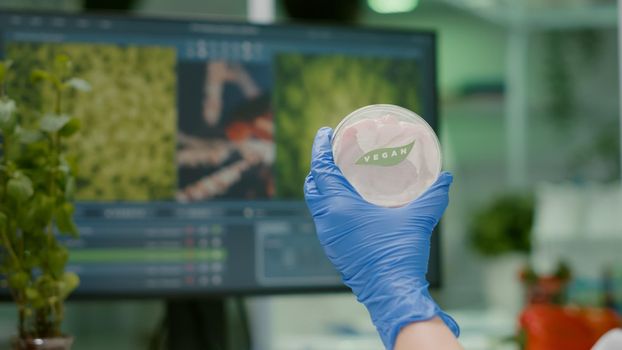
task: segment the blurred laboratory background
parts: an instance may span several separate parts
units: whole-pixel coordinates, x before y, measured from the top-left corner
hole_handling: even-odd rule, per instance
[[[366,311],[345,288],[318,250],[300,193],[313,133],[322,124],[333,126],[355,107],[384,101],[410,107],[436,126],[442,147],[444,168],[454,174],[450,203],[434,242],[430,276],[434,298],[461,325],[461,342],[466,349],[522,349],[524,334],[546,337],[529,327],[552,315],[530,306],[542,305],[590,315],[600,336],[622,311],[622,197],[618,7],[616,0],[282,0],[0,0],[0,53],[15,60],[16,71],[43,63],[59,50],[67,51],[99,99],[77,97],[70,108],[91,118],[87,130],[71,144],[81,155],[77,197],[86,203],[75,212],[83,240],[66,240],[83,283],[68,302],[65,330],[76,337],[75,349],[162,349],[170,339],[203,335],[201,326],[226,336],[229,349],[280,350],[358,350],[383,348]],[[144,232],[143,249],[159,249],[144,255],[136,250],[90,252],[83,244],[101,244],[105,230],[124,247],[146,222],[121,220],[154,207],[159,224]],[[177,281],[170,261],[179,257],[176,247],[153,237],[175,236],[175,222],[196,222],[185,230],[179,243],[199,247],[180,265],[191,277]],[[15,307],[5,293],[0,308],[0,344],[7,344],[15,332]],[[125,258],[139,254],[108,277],[102,262]],[[34,90],[8,83],[14,99],[26,101]],[[54,31],[73,20],[82,28],[67,39]],[[121,164],[105,166],[128,150],[141,152],[137,158],[125,157]],[[100,134],[123,145],[96,149]],[[153,261],[155,253],[162,259],[145,270],[126,272],[147,261]],[[367,84],[374,87],[345,97],[354,87]],[[112,66],[102,78],[92,67]],[[138,72],[144,81],[122,79]],[[104,158],[89,158],[87,152],[96,152]],[[262,215],[281,220],[261,221]],[[179,283],[192,285],[179,292]],[[252,220],[252,232],[243,224]]]

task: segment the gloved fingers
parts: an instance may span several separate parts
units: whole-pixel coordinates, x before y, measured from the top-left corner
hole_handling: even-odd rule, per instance
[[[338,198],[341,199],[340,203],[343,203],[343,199],[348,198],[348,205],[355,205],[355,203],[364,203],[368,205],[372,205],[367,202],[356,192],[349,192],[345,196],[346,192],[342,193],[338,196],[328,196],[321,194],[318,190],[317,185],[312,174],[311,173],[306,176],[304,187],[304,196],[307,203],[310,209],[313,210],[317,209],[317,205],[325,205],[330,202],[335,203],[334,201]],[[323,202],[325,204],[320,204]]]
[[[306,178],[305,180],[304,187],[304,192],[305,196],[310,195],[318,195],[319,193],[315,182],[311,173],[309,173]]]
[[[312,174],[308,174],[305,180],[304,187],[304,197],[308,207],[312,215],[314,215],[320,204],[320,200],[322,197],[320,193],[318,192],[317,187],[313,178]]]
[[[436,180],[419,198],[414,201],[416,201],[420,199],[435,195],[436,194],[445,192],[445,193],[449,192],[449,188],[453,181],[453,175],[449,172],[445,171],[441,172]]]
[[[316,135],[312,150],[311,173],[320,194],[335,194],[343,192],[356,192],[349,182],[345,178],[340,170],[334,163],[332,148],[332,140],[333,130],[327,126],[319,129]]]
[[[420,214],[422,214],[421,210],[425,208],[429,208],[440,218],[448,204],[449,196],[449,189],[453,180],[453,175],[448,172],[442,172],[437,179],[421,196],[410,203],[406,207],[407,209],[416,211]]]
[[[433,188],[437,186],[448,186],[452,184],[453,182],[453,174],[447,171],[444,171],[439,174],[439,176],[435,182],[431,187],[432,188]]]

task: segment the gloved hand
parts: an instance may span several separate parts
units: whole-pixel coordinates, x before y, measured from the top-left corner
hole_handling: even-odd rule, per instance
[[[331,144],[332,128],[323,128],[318,131],[313,145],[311,169],[304,186],[305,198],[314,220],[318,237],[328,257],[341,274],[345,284],[352,289],[358,300],[366,306],[386,348],[393,349],[396,338],[401,328],[416,321],[426,320],[439,316],[457,337],[460,329],[455,321],[441,310],[429,294],[426,277],[429,255],[431,234],[448,204],[448,194],[452,176],[448,173],[442,173],[436,183],[416,200],[402,207],[396,208],[379,207],[364,200],[345,178],[334,163]]]

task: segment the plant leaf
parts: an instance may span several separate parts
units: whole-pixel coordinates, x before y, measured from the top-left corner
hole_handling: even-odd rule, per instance
[[[68,176],[68,177],[65,184],[65,198],[70,201],[74,199],[76,187],[76,182],[74,177],[72,176]]]
[[[21,290],[27,287],[30,281],[30,276],[25,272],[21,271],[17,271],[17,272],[11,274],[8,280],[9,284],[12,289]]]
[[[41,69],[33,69],[30,76],[31,80],[31,81],[36,82],[44,81],[53,82],[54,79],[50,73]]]
[[[79,130],[81,126],[81,122],[79,119],[75,118],[70,118],[70,120],[60,129],[59,134],[64,137],[68,137],[74,134]]]
[[[36,253],[45,247],[45,243],[40,242],[44,240],[47,241],[47,236],[40,233],[38,234],[30,232],[28,236],[28,241],[35,244],[30,244],[32,251],[28,250],[24,251],[23,263],[23,267],[28,269],[37,268],[41,267],[41,256]],[[35,237],[29,237],[33,235]]]
[[[53,214],[54,203],[54,199],[47,195],[41,193],[37,193],[30,205],[33,211],[33,216],[32,221],[34,221],[41,227],[45,227],[49,224]]]
[[[27,299],[32,305],[35,309],[39,309],[46,306],[45,300],[44,298],[35,287],[27,287],[25,290],[25,295]]]
[[[69,254],[67,249],[61,245],[57,245],[48,253],[47,260],[48,270],[51,274],[57,278],[61,277],[64,271],[65,266],[68,260]]]
[[[56,283],[53,277],[49,274],[43,273],[35,279],[34,284],[39,293],[43,297],[49,297],[55,294],[56,290],[55,289]]]
[[[62,174],[64,175],[68,175],[69,174],[71,170],[69,166],[66,162],[59,164],[56,169]]]
[[[7,220],[7,217],[5,213],[1,212],[0,213],[0,228],[4,228],[6,224]]]
[[[17,120],[14,112],[16,108],[15,101],[10,99],[2,98],[0,101],[0,127],[3,131],[8,133],[12,133],[15,128]]]
[[[31,205],[23,205],[24,209],[17,212],[15,216],[18,228],[25,234],[35,229],[37,225],[34,220],[35,219],[34,214],[35,212]]]
[[[61,299],[64,299],[79,286],[80,282],[79,276],[72,272],[64,272],[62,279],[62,284],[60,290],[60,295]]]
[[[11,65],[12,65],[12,61],[8,60],[4,60],[6,61],[0,61],[0,82],[1,84],[4,80]]]
[[[390,166],[396,165],[400,163],[408,156],[412,149],[416,141],[409,143],[409,144],[397,147],[387,148],[382,148],[370,151],[365,154],[357,160],[355,164],[360,165]]]
[[[34,300],[41,297],[40,296],[39,293],[35,288],[30,287],[26,289],[25,292],[26,297],[30,300]]]
[[[40,124],[40,129],[45,132],[52,133],[56,132],[60,130],[70,121],[70,117],[65,115],[61,115],[47,114],[41,119]]]
[[[7,184],[7,193],[9,197],[13,198],[16,202],[21,203],[25,201],[33,195],[33,186],[32,181],[28,177],[24,175],[20,175],[9,180]]]
[[[30,144],[38,141],[42,139],[42,135],[43,136],[41,132],[37,130],[26,129],[19,127],[16,130],[16,134],[18,139],[20,143],[25,144]]]
[[[65,202],[62,206],[57,207],[54,216],[58,230],[62,233],[69,234],[75,237],[78,235],[78,230],[73,220],[74,207],[71,203]]]
[[[72,78],[71,78],[65,82],[65,85],[70,87],[76,90],[84,92],[88,92],[92,89],[90,84],[85,80],[80,78],[74,78],[76,77]]]
[[[69,55],[68,55],[64,53],[60,53],[55,56],[54,61],[56,69],[63,71],[67,70],[67,69],[71,68],[72,63]]]

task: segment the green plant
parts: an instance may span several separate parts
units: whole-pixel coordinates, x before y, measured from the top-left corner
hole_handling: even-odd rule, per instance
[[[15,101],[7,96],[6,89],[10,65],[9,61],[0,62],[0,126],[2,153],[0,157],[0,274],[4,276],[18,309],[18,331],[21,338],[40,338],[61,336],[61,324],[64,312],[64,300],[80,284],[77,274],[64,271],[69,252],[57,239],[57,233],[78,236],[77,227],[73,221],[75,182],[76,169],[66,157],[63,141],[77,132],[80,126],[79,120],[63,114],[63,95],[69,90],[89,90],[89,85],[86,81],[70,76],[72,63],[67,55],[57,55],[49,72],[35,68],[31,74],[31,83],[44,84],[55,96],[53,110],[43,113],[18,113]]]
[[[476,214],[470,228],[470,239],[474,248],[483,255],[492,256],[510,252],[529,252],[531,247],[531,230],[533,222],[534,210],[533,198],[516,195],[506,195],[496,199]]]

